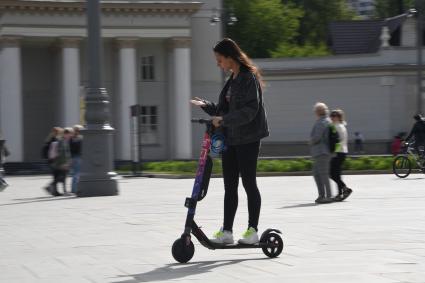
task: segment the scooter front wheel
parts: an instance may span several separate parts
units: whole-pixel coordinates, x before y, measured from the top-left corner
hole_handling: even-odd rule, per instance
[[[172,250],[172,254],[175,260],[180,263],[187,263],[193,257],[195,249],[193,243],[189,238],[188,242],[183,238],[179,238],[173,243]]]
[[[269,233],[264,237],[263,242],[266,246],[262,248],[263,251],[265,255],[271,258],[274,258],[280,255],[283,249],[284,244],[282,239],[281,236],[275,233]]]

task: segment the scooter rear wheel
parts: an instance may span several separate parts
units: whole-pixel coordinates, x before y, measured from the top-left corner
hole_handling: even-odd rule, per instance
[[[280,255],[282,251],[284,246],[282,238],[278,234],[274,233],[270,233],[265,236],[263,242],[268,245],[273,245],[273,247],[263,247],[262,249],[265,255],[271,258],[274,258]]]
[[[185,239],[181,238],[179,238],[173,243],[172,250],[172,254],[175,260],[180,263],[187,263],[193,257],[194,253],[194,247],[193,242],[189,240],[189,243],[187,244]]]

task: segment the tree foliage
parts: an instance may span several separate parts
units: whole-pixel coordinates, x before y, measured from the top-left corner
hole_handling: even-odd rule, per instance
[[[415,0],[375,0],[375,6],[374,17],[380,19],[392,17],[401,14],[405,12],[410,8],[413,8],[415,5]]]
[[[291,42],[298,34],[299,24],[299,20],[303,15],[302,10],[290,4],[284,4],[279,0],[226,0],[225,5],[232,8],[235,12],[238,21],[236,25],[227,28],[227,36],[236,40],[243,50],[247,52],[249,56],[258,58],[265,57],[270,57],[272,51],[276,49],[281,42]]]
[[[330,54],[326,46],[328,34],[328,26],[331,21],[353,19],[355,15],[354,11],[350,10],[345,0],[233,0],[225,0],[225,7],[234,11],[238,20],[237,24],[227,29],[227,36],[234,38],[251,57],[294,57],[317,56]]]
[[[297,43],[300,45],[308,44],[319,45],[327,41],[328,33],[328,24],[333,21],[354,19],[356,16],[355,12],[349,8],[346,0],[282,0],[283,3],[290,3],[302,8],[304,12],[303,17],[299,20],[301,21],[300,25],[299,34],[297,38]]]

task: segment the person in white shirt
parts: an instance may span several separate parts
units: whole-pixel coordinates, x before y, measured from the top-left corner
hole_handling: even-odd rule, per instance
[[[334,201],[342,201],[351,195],[352,189],[348,188],[341,178],[342,167],[347,155],[348,151],[348,135],[343,111],[338,109],[331,111],[330,117],[338,133],[340,142],[336,145],[335,155],[331,160],[330,169],[330,176],[333,181],[335,181],[338,187],[338,195],[334,199]]]
[[[7,148],[5,142],[6,144],[6,140],[2,138],[1,132],[0,134],[0,192],[4,190],[8,185],[8,184],[4,179],[3,173],[4,175],[3,163],[4,163],[6,158],[10,153]]]

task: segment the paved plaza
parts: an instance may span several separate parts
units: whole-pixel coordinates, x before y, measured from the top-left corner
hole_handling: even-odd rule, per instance
[[[171,256],[171,244],[182,234],[186,213],[183,200],[190,195],[193,179],[128,178],[119,180],[120,195],[111,197],[80,198],[70,197],[50,197],[41,189],[49,180],[47,176],[9,177],[10,187],[0,194],[0,282],[14,283],[33,282],[77,283],[82,282],[104,282],[125,283],[148,282],[252,282],[318,283],[365,282],[370,283],[425,282],[425,175],[412,175],[403,181],[392,175],[358,175],[344,177],[355,193],[345,202],[320,205],[313,205],[316,193],[312,177],[263,177],[258,179],[263,202],[260,220],[260,230],[272,227],[282,229],[285,247],[279,258],[267,259],[260,249],[211,251],[203,247],[194,239],[195,255],[188,264],[177,264]],[[212,179],[208,195],[198,206],[197,221],[208,236],[221,227],[223,190],[222,179]],[[240,187],[239,210],[235,221],[234,232],[237,238],[247,226],[246,195]]]

